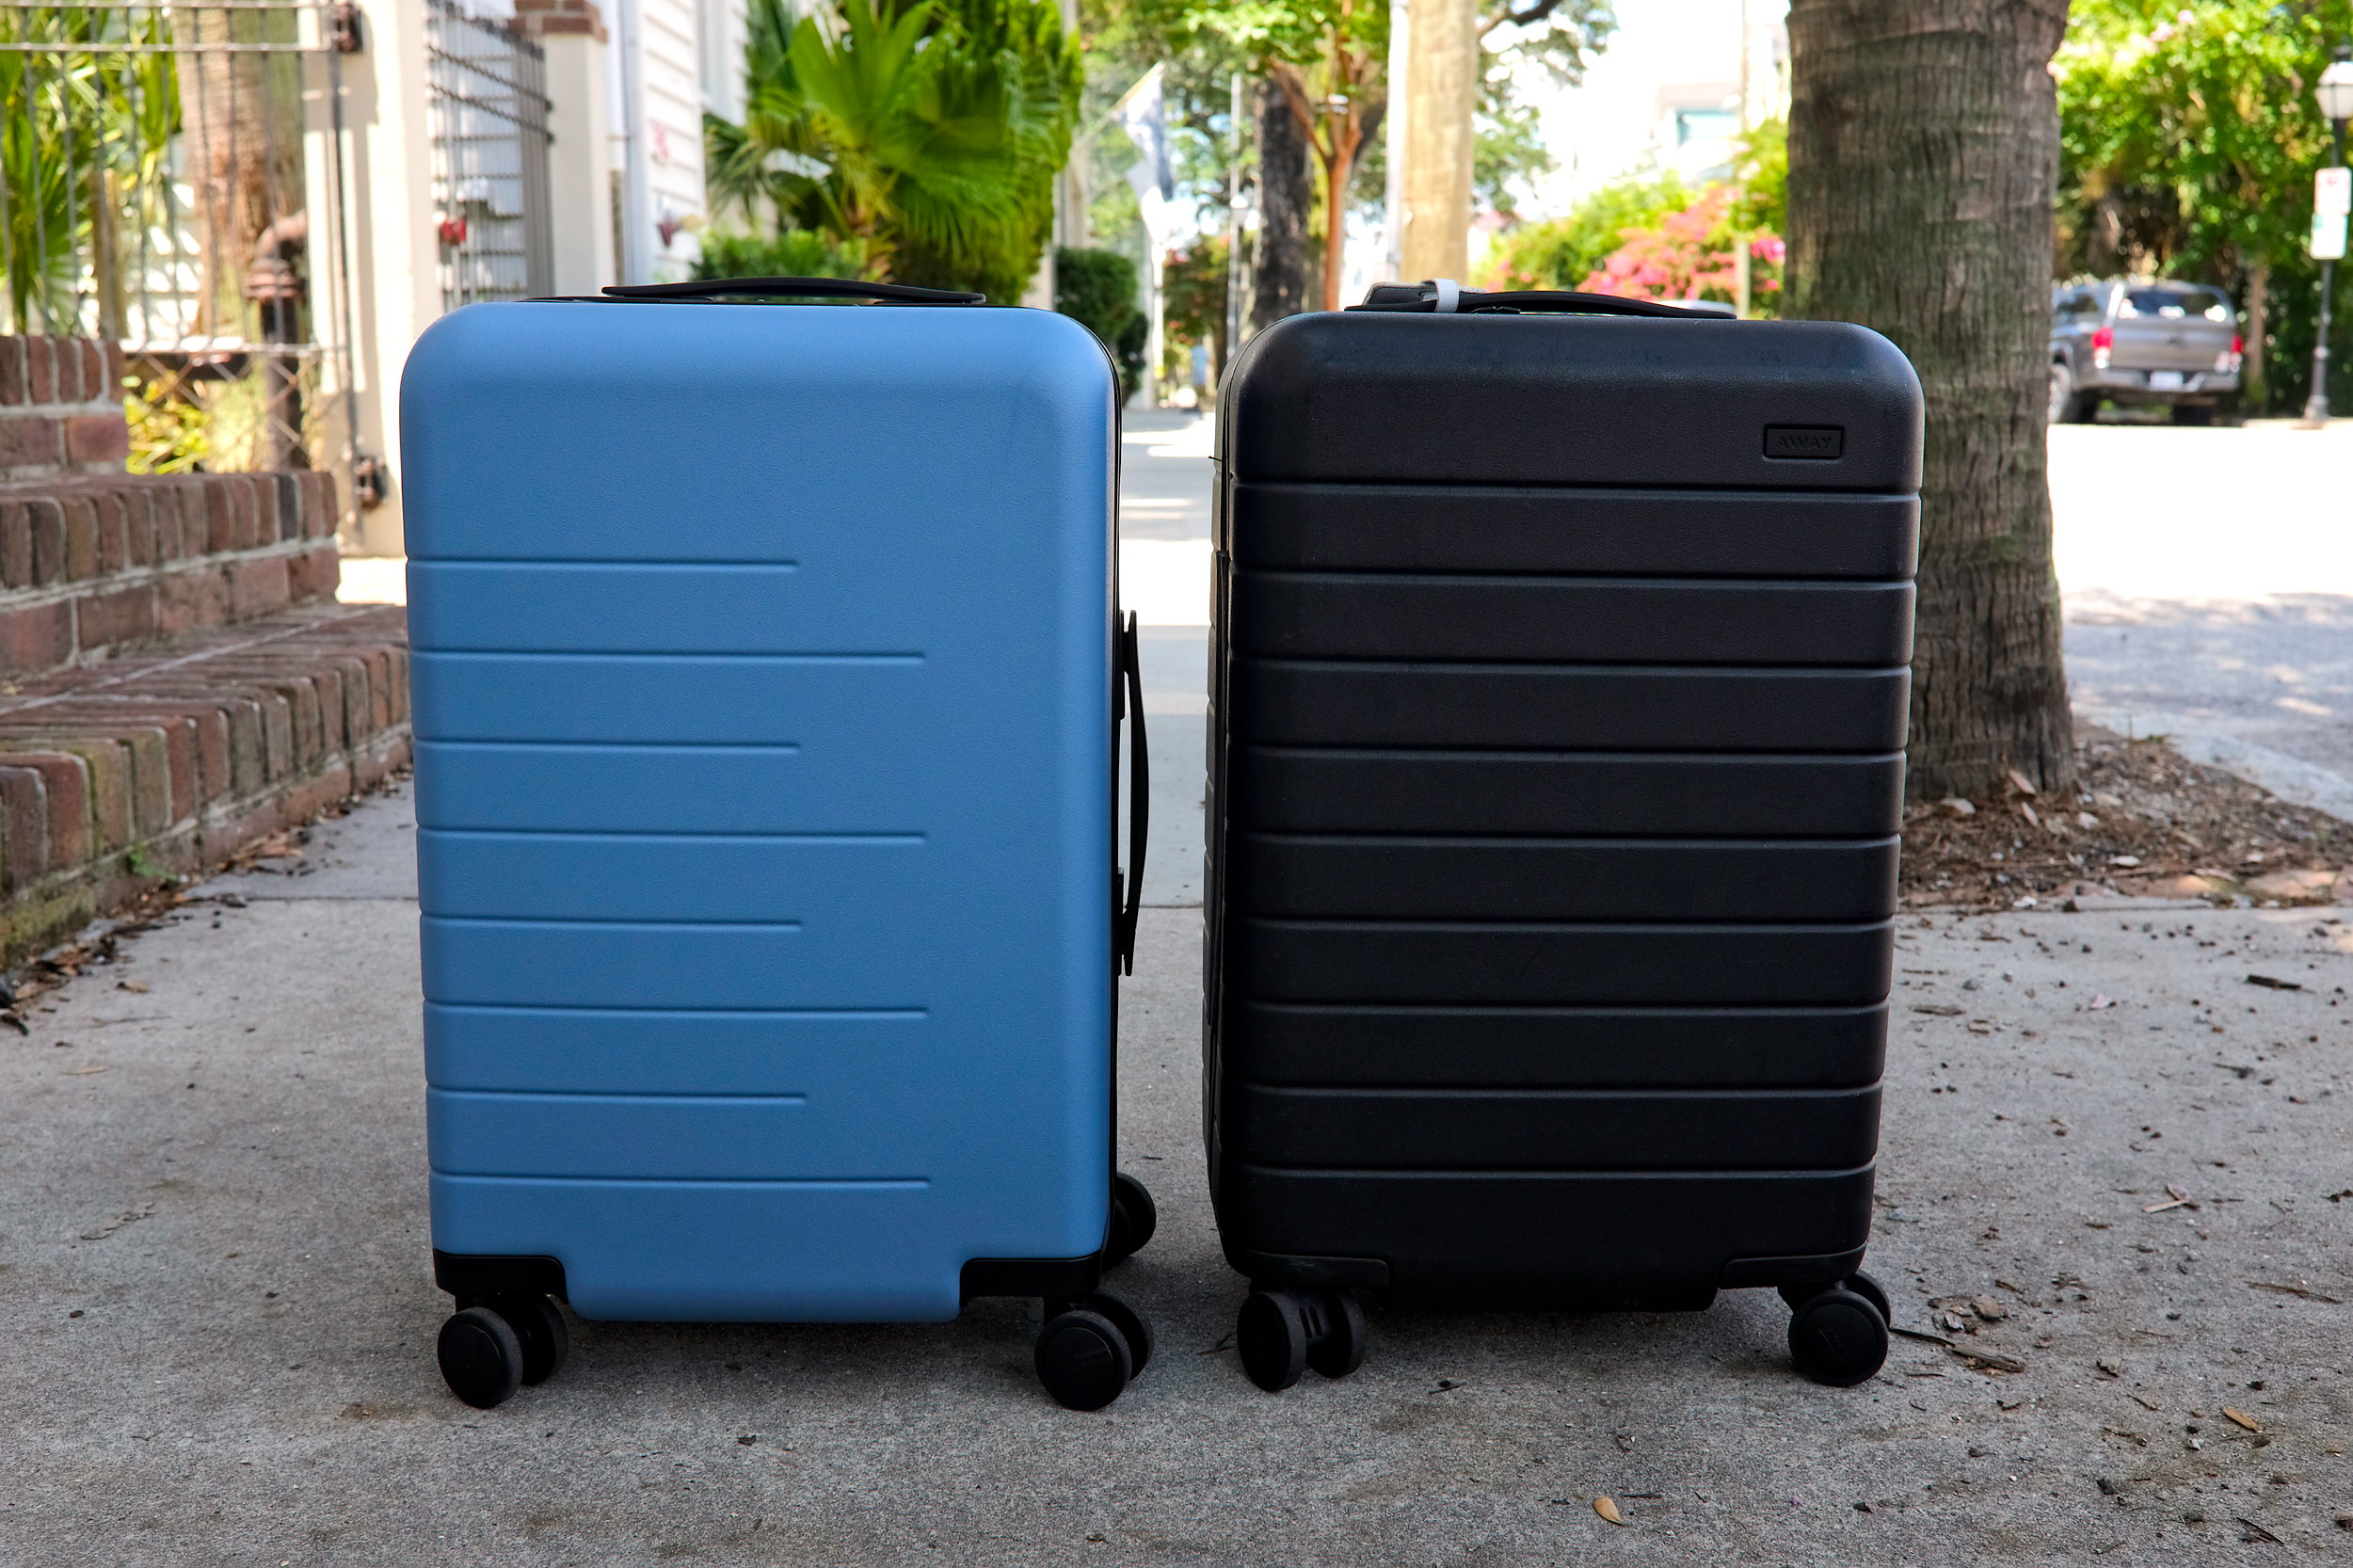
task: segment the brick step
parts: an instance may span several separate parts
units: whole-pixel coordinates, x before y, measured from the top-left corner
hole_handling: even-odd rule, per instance
[[[146,652],[24,679],[0,687],[0,963],[13,964],[175,876],[196,874],[220,865],[246,844],[314,817],[407,764],[410,757],[406,615],[401,607],[317,604],[191,635]]]

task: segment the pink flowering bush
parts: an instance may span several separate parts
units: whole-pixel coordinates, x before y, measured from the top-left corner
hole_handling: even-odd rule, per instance
[[[1654,229],[1631,228],[1622,232],[1623,243],[1579,286],[1587,292],[1654,300],[1735,300],[1737,280],[1736,247],[1741,242],[1728,223],[1735,192],[1730,186],[1714,186],[1683,211],[1665,216]],[[1779,235],[1765,232],[1750,236],[1752,306],[1769,313],[1770,303],[1781,288],[1780,275],[1785,257],[1785,244]]]

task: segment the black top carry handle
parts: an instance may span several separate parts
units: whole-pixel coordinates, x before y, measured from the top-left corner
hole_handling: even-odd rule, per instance
[[[1114,938],[1119,973],[1131,975],[1140,912],[1144,863],[1148,840],[1148,770],[1137,615],[1130,611],[1119,629],[1118,657],[1125,684],[1124,712],[1130,726],[1129,823],[1128,866],[1124,905],[1118,912]]]
[[[985,294],[827,278],[790,277],[759,277],[651,284],[605,286],[602,295],[623,300],[713,300],[727,296],[792,296],[866,299],[879,302],[936,305],[975,305],[986,303]]]
[[[1354,312],[1441,313],[1522,312],[1530,310],[1680,319],[1733,319],[1730,308],[1705,302],[1678,305],[1577,291],[1551,290],[1485,292],[1463,288],[1450,280],[1429,280],[1418,284],[1383,283],[1373,285],[1363,303],[1346,309]]]

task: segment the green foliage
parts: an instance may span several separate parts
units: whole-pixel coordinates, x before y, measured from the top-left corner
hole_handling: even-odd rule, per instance
[[[168,394],[153,383],[134,380],[126,383],[123,403],[130,432],[126,471],[136,473],[177,473],[196,471],[209,455],[208,416],[201,405]]]
[[[1788,158],[1786,122],[1777,118],[1759,124],[1739,141],[1734,170],[1737,192],[1728,214],[1728,223],[1740,230],[1786,233]]]
[[[1171,345],[1203,344],[1210,346],[1212,363],[1225,364],[1228,286],[1228,248],[1224,235],[1198,239],[1187,250],[1171,256],[1163,265],[1163,333]]]
[[[145,49],[170,40],[165,13],[67,6],[0,11],[0,44],[55,44],[57,50],[0,49],[0,268],[5,270],[8,330],[82,332],[83,274],[102,237],[131,233],[164,220],[165,169],[180,117],[173,56],[168,53],[129,53],[122,46]],[[111,51],[75,53],[76,45]]]
[[[840,0],[828,27],[813,17],[795,20],[785,0],[753,0],[748,16],[746,119],[740,126],[711,116],[705,124],[710,186],[719,205],[736,207],[752,220],[826,233],[847,253],[856,245],[869,278],[977,290],[1010,302],[1034,272],[1051,227],[1053,176],[1067,157],[1079,101],[1080,68],[1077,40],[1065,36],[1052,0]]]
[[[1505,289],[1577,289],[1626,242],[1628,232],[1657,230],[1663,219],[1690,206],[1696,195],[1673,173],[1650,179],[1625,181],[1596,190],[1563,217],[1521,226],[1500,237],[1489,254],[1484,286]]]
[[[769,235],[708,231],[701,237],[701,255],[692,274],[696,280],[754,277],[780,277],[864,279],[867,248],[862,241],[842,242],[820,232],[786,228]]]
[[[2252,277],[2266,278],[2272,312],[2267,326],[2270,407],[2291,407],[2302,397],[2299,359],[2312,348],[2316,268],[2306,256],[2313,171],[2327,160],[2328,132],[2311,92],[2334,43],[2353,35],[2353,0],[2074,0],[2068,37],[2055,61],[2062,127],[2057,273],[2153,273],[2217,283],[2244,296]]]
[[[1517,217],[1518,192],[1559,166],[1543,143],[1538,109],[1515,101],[1508,75],[1492,70],[1481,83],[1480,112],[1475,120],[1473,171],[1474,205],[1511,219]]]
[[[1137,270],[1134,262],[1113,250],[1062,248],[1055,251],[1055,309],[1086,326],[1111,351],[1120,376],[1123,404],[1142,384],[1150,325],[1140,307]]]

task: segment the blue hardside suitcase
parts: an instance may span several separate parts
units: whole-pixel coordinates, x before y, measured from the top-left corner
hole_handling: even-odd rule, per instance
[[[1113,968],[1131,949],[1142,850],[1139,787],[1125,883],[1114,854],[1120,718],[1144,766],[1133,629],[1115,620],[1115,378],[1100,344],[1069,317],[930,291],[778,280],[607,291],[610,298],[473,305],[435,323],[414,348],[402,383],[433,1245],[438,1284],[457,1300],[440,1352],[453,1391],[486,1408],[561,1364],[567,1327],[551,1296],[592,1320],[943,1321],[978,1295],[1044,1297],[1039,1374],[1063,1403],[1099,1408],[1144,1364],[1149,1331],[1097,1278],[1149,1236],[1150,1198],[1113,1168]]]

